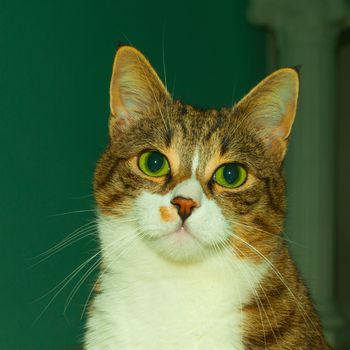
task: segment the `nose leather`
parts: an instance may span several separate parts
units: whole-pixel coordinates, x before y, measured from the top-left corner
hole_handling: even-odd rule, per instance
[[[177,209],[178,213],[181,218],[183,222],[192,214],[193,209],[198,207],[199,206],[197,202],[190,198],[186,198],[179,196],[172,199],[171,202]]]

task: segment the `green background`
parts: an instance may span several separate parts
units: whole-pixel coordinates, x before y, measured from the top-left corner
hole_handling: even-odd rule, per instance
[[[70,211],[89,210],[93,208],[92,181],[94,166],[107,141],[108,99],[108,86],[114,54],[119,43],[130,43],[143,51],[163,78],[163,50],[169,90],[186,102],[205,107],[230,105],[266,74],[265,34],[249,26],[245,17],[246,1],[178,1],[174,2],[154,1],[123,2],[119,1],[13,1],[0,1],[0,130],[1,150],[0,187],[0,240],[1,244],[0,267],[1,282],[0,315],[0,350],[53,350],[74,347],[81,339],[84,322],[81,317],[85,301],[94,279],[93,275],[83,283],[68,309],[64,312],[64,304],[83,272],[69,284],[53,299],[55,292],[36,300],[58,284],[78,266],[92,255],[96,248],[96,237],[91,235],[35,266],[35,256],[47,250],[75,229],[93,219],[93,211],[55,216]]]

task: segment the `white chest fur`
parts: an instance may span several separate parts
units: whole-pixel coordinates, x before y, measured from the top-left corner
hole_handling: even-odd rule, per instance
[[[104,244],[110,245],[108,255],[105,262],[110,269],[108,273],[101,275],[102,292],[95,298],[93,312],[88,320],[85,341],[85,350],[126,350],[137,349],[150,350],[154,349],[175,350],[243,349],[242,336],[242,326],[244,315],[241,311],[242,304],[254,297],[254,289],[258,287],[266,267],[242,261],[235,257],[232,251],[224,250],[207,257],[201,262],[182,266],[168,261],[158,255],[142,240],[138,238],[128,244],[119,244],[111,254],[112,238],[112,227],[101,232]],[[124,225],[125,238],[132,236],[129,225]]]

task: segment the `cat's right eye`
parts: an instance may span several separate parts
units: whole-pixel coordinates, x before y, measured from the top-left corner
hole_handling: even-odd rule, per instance
[[[169,163],[167,159],[164,155],[157,151],[146,151],[139,156],[138,166],[142,172],[149,176],[156,177],[165,176],[170,172],[170,168]]]

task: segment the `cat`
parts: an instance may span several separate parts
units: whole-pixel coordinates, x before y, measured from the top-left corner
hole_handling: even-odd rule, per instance
[[[282,236],[285,211],[285,186],[282,167],[297,106],[299,79],[297,69],[284,67],[271,74],[251,90],[241,101],[230,108],[204,110],[173,100],[157,74],[143,54],[131,46],[121,46],[116,53],[110,87],[109,145],[96,166],[94,189],[98,212],[98,227],[102,260],[98,286],[87,318],[84,350],[175,349],[218,349],[222,350],[271,349],[331,349],[323,335],[320,321],[304,284],[291,258]]]

